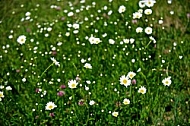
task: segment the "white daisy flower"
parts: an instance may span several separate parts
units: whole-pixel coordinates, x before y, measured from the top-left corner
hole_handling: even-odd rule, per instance
[[[142,27],[137,27],[136,29],[136,33],[142,33],[143,29]]]
[[[146,92],[146,88],[143,86],[141,86],[138,91],[138,93],[145,94]]]
[[[170,86],[172,82],[171,79],[171,77],[168,77],[164,79],[163,78],[162,82],[164,85],[165,86]]]
[[[143,12],[147,15],[153,14],[152,13],[152,9],[147,9]]]
[[[70,80],[68,83],[69,88],[76,88],[78,84],[76,81],[77,80]]]
[[[95,103],[95,101],[94,100],[90,100],[89,105],[94,105]]]
[[[3,92],[0,91],[0,100],[1,102],[3,97],[4,98]]]
[[[128,78],[133,79],[133,77],[137,74],[133,72],[129,72],[127,76]]]
[[[107,40],[109,41],[109,44],[114,44],[116,42],[112,39]]]
[[[142,17],[142,13],[138,12],[134,12],[136,13],[133,13],[133,19],[140,19]]]
[[[130,85],[131,83],[131,81],[127,76],[123,75],[120,77],[120,84],[126,86],[126,87]]]
[[[130,100],[126,98],[123,100],[123,104],[126,105],[130,104]]]
[[[89,63],[85,63],[84,67],[88,69],[92,69],[92,65]]]
[[[118,10],[119,13],[122,13],[126,11],[126,7],[123,5],[121,5]]]
[[[113,111],[112,116],[116,117],[120,114],[118,112],[114,112]]]
[[[79,24],[76,23],[72,25],[74,29],[79,29]]]
[[[155,0],[142,0],[145,4],[147,7],[153,7],[156,2]]]
[[[53,57],[51,57],[51,59],[55,65],[60,66],[60,63]]]
[[[145,33],[149,35],[150,34],[152,34],[152,28],[150,27],[146,27],[145,29]]]
[[[55,102],[48,102],[46,105],[45,110],[52,110],[56,107],[58,106],[53,103]]]
[[[6,90],[10,91],[8,90],[12,90],[11,86],[7,86],[6,89]]]
[[[145,6],[145,2],[143,1],[139,1],[139,6],[140,8],[144,8]]]
[[[23,44],[24,44],[26,40],[26,36],[25,35],[21,35],[17,38],[17,42],[22,45]]]

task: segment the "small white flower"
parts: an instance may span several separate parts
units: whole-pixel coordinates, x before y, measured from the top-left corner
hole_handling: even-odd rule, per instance
[[[46,105],[45,110],[51,110],[55,108],[56,107],[58,106],[53,103],[55,102],[48,102]]]
[[[143,9],[139,9],[138,12],[142,14],[143,13]]]
[[[133,13],[133,19],[140,19],[142,17],[142,13],[138,12],[134,12],[136,13]]]
[[[123,5],[121,5],[118,10],[119,13],[122,13],[126,11],[126,7]]]
[[[69,12],[68,15],[70,17],[74,15],[74,13],[73,12]]]
[[[60,46],[62,45],[62,42],[58,42],[57,45]]]
[[[135,59],[132,59],[131,62],[134,63],[135,63]]]
[[[130,38],[129,40],[131,45],[132,44],[133,44],[135,40],[134,38]]]
[[[2,85],[0,85],[0,89],[3,89],[5,87]]]
[[[172,0],[168,0],[168,4],[171,4],[172,2]]]
[[[0,91],[0,100],[1,102],[3,97],[4,98],[3,92]]]
[[[112,116],[116,117],[120,114],[118,112],[114,112],[113,111]]]
[[[137,27],[136,29],[136,33],[142,33],[143,29],[142,27]]]
[[[155,0],[142,0],[144,1],[146,6],[149,7],[153,7],[156,2]]]
[[[95,36],[94,38],[91,34],[91,37],[87,40],[89,40],[90,44],[95,44]]]
[[[128,39],[123,39],[123,41],[124,43],[128,44],[130,40]]]
[[[145,2],[143,1],[139,1],[139,6],[140,8],[144,8],[145,6]]]
[[[88,91],[89,89],[90,88],[85,85],[85,90]]]
[[[85,63],[84,67],[88,69],[92,69],[92,65],[89,63]]]
[[[108,15],[111,15],[113,12],[111,9],[108,13]]]
[[[47,29],[48,32],[52,31],[52,29],[53,28],[49,27]]]
[[[174,11],[170,11],[170,14],[173,15],[174,13]]]
[[[146,88],[143,86],[141,86],[138,91],[138,93],[145,94],[146,92]]]
[[[152,13],[152,9],[147,9],[143,12],[147,15],[153,14]]]
[[[85,63],[87,61],[85,59],[81,59],[81,63]]]
[[[163,20],[159,20],[158,22],[159,24],[163,24]]]
[[[66,31],[65,36],[69,37],[67,36],[70,36],[70,34],[71,33],[67,32]]]
[[[156,43],[156,41],[154,37],[150,36],[149,39],[153,41],[153,43]]]
[[[75,23],[74,25],[73,23],[73,28],[75,29],[79,29],[79,24]]]
[[[141,71],[141,68],[140,68],[136,71],[139,72]]]
[[[126,105],[130,104],[130,100],[126,98],[123,100],[123,104]]]
[[[17,38],[17,42],[22,45],[23,44],[24,44],[26,40],[26,36],[22,35],[21,35]]]
[[[6,90],[10,91],[8,90],[12,90],[11,86],[7,86],[6,89]]]
[[[78,84],[76,81],[77,80],[70,80],[68,83],[69,88],[76,88]]]
[[[90,100],[89,105],[94,105],[95,103],[95,101],[94,100]]]
[[[27,12],[26,11],[25,16],[27,16],[27,17],[31,15],[31,13],[29,12]]]
[[[99,44],[101,42],[100,38],[95,38],[95,43],[93,44]]]
[[[91,81],[89,80],[86,81],[87,84],[91,84]]]
[[[109,44],[114,44],[116,42],[112,39],[107,40],[109,41]]]
[[[53,57],[51,57],[51,59],[55,65],[60,66],[59,62]]]
[[[132,72],[129,72],[127,76],[128,78],[133,79],[134,76],[136,76],[136,73]]]
[[[79,30],[74,30],[73,33],[75,34],[79,33]]]
[[[23,77],[22,82],[26,82],[26,78],[24,78]]]
[[[120,77],[120,84],[126,86],[126,87],[130,85],[131,83],[131,81],[127,76],[123,75]]]
[[[171,79],[171,77],[168,77],[164,79],[163,78],[162,82],[164,85],[165,86],[170,86],[172,82]]]
[[[179,56],[179,59],[182,59],[183,57],[184,56]]]
[[[146,27],[145,29],[145,33],[149,35],[152,34],[152,28],[150,27]]]
[[[11,39],[13,38],[13,35],[9,35],[8,38]]]

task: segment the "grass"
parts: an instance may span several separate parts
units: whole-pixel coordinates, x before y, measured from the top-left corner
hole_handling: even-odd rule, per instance
[[[140,19],[133,19],[133,14],[139,10],[138,0],[131,1],[119,0],[108,1],[88,0],[83,4],[78,0],[56,0],[58,1],[36,0],[27,1],[11,0],[8,1],[0,0],[0,24],[1,40],[0,61],[1,66],[0,75],[0,103],[1,107],[0,112],[0,124],[4,126],[15,125],[39,125],[66,126],[73,125],[78,126],[103,125],[124,126],[132,125],[137,126],[148,125],[153,126],[162,125],[174,126],[178,125],[182,126],[186,126],[190,124],[189,98],[190,92],[189,82],[190,78],[190,65],[189,61],[190,57],[189,40],[189,10],[190,4],[188,0],[174,1],[170,4],[165,1],[156,1],[153,7],[149,7],[152,11],[152,15],[147,15],[143,13]],[[129,86],[123,86],[119,79],[124,75],[127,76],[130,71],[134,72],[136,75],[126,81],[131,82]],[[91,44],[89,38],[93,36],[95,40],[101,39],[101,42],[97,44]],[[76,88],[70,88],[69,82],[72,80],[77,82]],[[26,36],[26,41],[20,44],[18,38],[22,35]],[[171,85],[165,86],[163,82],[164,78],[170,80],[171,76]],[[117,12],[122,4],[126,7],[126,11],[122,13]],[[153,31],[151,34],[146,34],[145,27],[152,27]],[[136,27],[143,27],[143,33],[136,33]],[[143,94],[138,92],[142,86],[147,90]],[[84,67],[86,62],[93,67],[90,69]],[[127,104],[123,103],[124,99],[128,99],[131,103]],[[47,107],[48,102],[52,102],[56,105]],[[74,16],[68,16],[68,12],[74,12]],[[79,24],[79,28],[73,28],[73,24]],[[110,39],[114,40],[114,44],[109,43]],[[158,24],[159,20],[163,20],[163,24]],[[150,40],[150,35],[157,41]],[[30,12],[29,16],[25,16],[27,12]],[[50,59],[54,57],[54,62]],[[143,10],[147,9],[148,7],[143,8]]]

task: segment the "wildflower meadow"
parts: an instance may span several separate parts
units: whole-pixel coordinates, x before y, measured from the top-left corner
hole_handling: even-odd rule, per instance
[[[190,0],[29,0],[0,0],[0,79],[0,125],[3,126],[109,126],[190,126],[190,108],[189,104],[190,88],[190,26]]]

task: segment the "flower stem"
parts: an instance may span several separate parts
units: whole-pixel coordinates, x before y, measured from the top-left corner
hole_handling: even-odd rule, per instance
[[[48,69],[52,66],[53,66],[54,63],[53,63],[49,65],[42,73],[39,78],[37,82],[39,81],[41,77],[45,74],[45,71],[46,73]]]

